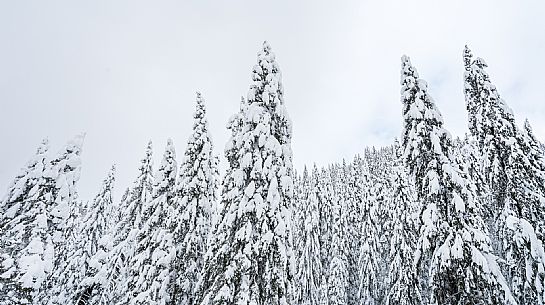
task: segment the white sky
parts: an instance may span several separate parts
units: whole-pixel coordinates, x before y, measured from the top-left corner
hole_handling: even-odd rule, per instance
[[[191,130],[195,91],[200,89],[207,103],[209,120],[216,151],[221,157],[228,135],[225,125],[229,116],[237,110],[241,95],[246,96],[250,81],[250,73],[263,39],[270,42],[282,70],[286,104],[294,125],[293,151],[296,168],[315,162],[321,165],[351,157],[367,146],[389,144],[401,131],[399,72],[401,54],[409,55],[422,77],[428,81],[432,95],[445,118],[446,126],[454,135],[461,135],[468,129],[462,87],[462,50],[466,42],[477,56],[483,57],[490,66],[488,70],[501,95],[513,109],[520,125],[527,116],[541,140],[545,138],[545,59],[545,1],[533,1],[266,1],[23,1],[0,1],[0,193],[4,192],[9,183],[34,152],[41,139],[48,136],[54,152],[76,133],[86,132],[80,193],[84,200],[93,197],[112,162],[118,166],[118,194],[134,180],[148,139],[153,139],[157,166],[168,137],[173,138],[180,158]]]

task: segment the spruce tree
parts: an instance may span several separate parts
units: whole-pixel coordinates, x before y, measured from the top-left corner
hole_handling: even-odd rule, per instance
[[[379,265],[380,259],[379,247],[380,243],[377,227],[377,217],[376,210],[377,198],[374,196],[370,196],[363,201],[362,207],[361,230],[362,235],[360,240],[362,240],[359,257],[357,264],[359,276],[359,286],[358,290],[359,304],[366,305],[371,305],[378,304],[381,298],[380,291],[381,282]]]
[[[82,262],[78,271],[82,273],[81,282],[76,283],[77,291],[74,296],[76,300],[75,304],[103,304],[107,303],[102,292],[107,283],[106,270],[110,248],[111,231],[109,219],[113,216],[112,209],[114,205],[112,194],[114,189],[115,175],[115,166],[112,166],[107,176],[103,181],[100,191],[87,207],[82,222],[81,230],[82,235],[81,254],[80,258]]]
[[[333,211],[332,242],[331,246],[332,250],[332,259],[329,265],[327,288],[327,304],[332,305],[347,305],[349,301],[348,299],[349,277],[346,254],[346,235],[345,231],[347,224],[347,218],[346,211],[343,211],[343,203],[336,201],[337,202],[333,207],[332,213]]]
[[[359,264],[360,253],[363,242],[365,232],[362,228],[363,212],[365,202],[368,198],[367,187],[368,178],[366,165],[360,156],[356,156],[352,162],[346,166],[345,175],[345,205],[343,208],[347,218],[347,222],[345,242],[347,251],[346,255],[347,261],[349,286],[347,292],[349,305],[358,303],[359,289],[360,283]]]
[[[178,287],[175,291],[175,298],[179,304],[186,304],[191,305],[195,304],[195,287],[201,278],[201,271],[203,264],[203,258],[207,249],[207,241],[211,230],[213,211],[217,201],[218,165],[218,158],[214,155],[212,139],[209,131],[204,102],[201,94],[197,92],[196,103],[196,109],[194,116],[193,132],[190,136],[181,166],[178,184],[180,203],[177,208],[182,209],[181,219],[177,224],[184,226],[176,231],[176,238],[183,238],[177,247],[176,270],[176,278]]]
[[[107,304],[115,304],[122,301],[127,294],[128,288],[129,268],[136,251],[136,240],[137,234],[143,225],[142,216],[142,210],[144,205],[152,199],[153,187],[154,179],[153,181],[152,142],[150,141],[147,146],[144,157],[141,161],[138,176],[132,187],[127,195],[120,205],[121,219],[113,229],[111,233],[113,237],[113,247],[108,257],[108,263],[106,267],[107,272],[105,280],[107,284],[103,291],[103,298]]]
[[[47,276],[53,268],[53,248],[52,237],[48,234],[47,211],[48,200],[47,195],[54,187],[53,181],[45,178],[43,174],[45,169],[49,165],[47,159],[49,145],[47,140],[43,140],[33,157],[16,177],[9,187],[6,195],[0,205],[0,253],[2,261],[0,268],[0,304],[31,304]]]
[[[329,264],[331,261],[331,241],[332,237],[331,234],[332,230],[331,227],[333,223],[332,220],[332,213],[333,197],[332,198],[333,189],[330,173],[324,167],[319,174],[319,203],[320,231],[319,240],[321,248],[320,255],[322,259],[322,267],[323,273],[322,277],[326,280],[329,269]],[[323,287],[327,285],[327,281],[322,279],[322,285]]]
[[[70,283],[78,281],[79,273],[62,273],[72,263],[69,259],[77,250],[77,241],[80,237],[79,222],[83,204],[78,199],[76,185],[80,177],[81,165],[80,153],[85,135],[78,135],[67,143],[59,153],[49,161],[43,175],[54,186],[46,196],[49,200],[47,207],[48,235],[52,237],[54,254],[54,263],[53,268],[41,290],[34,300],[34,304],[54,304],[57,297],[63,301],[70,298],[70,292],[63,287],[72,287]]]
[[[175,255],[172,227],[172,222],[175,221],[174,215],[173,200],[175,193],[177,166],[174,146],[171,140],[169,139],[159,168],[154,180],[152,200],[142,202],[141,220],[142,224],[135,237],[136,250],[130,261],[129,274],[127,281],[128,290],[125,296],[124,304],[149,304],[166,305],[172,302],[172,289],[171,269]]]
[[[291,232],[291,201],[293,192],[291,138],[291,123],[284,104],[280,70],[269,45],[265,41],[252,74],[252,82],[245,107],[240,118],[242,125],[226,146],[226,155],[229,165],[222,192],[222,200],[218,223],[205,258],[203,276],[198,295],[200,304],[291,304],[293,263]]]
[[[479,140],[481,170],[484,174],[486,183],[490,191],[490,200],[495,208],[493,215],[496,219],[494,229],[499,239],[499,249],[507,262],[505,270],[512,292],[518,303],[525,304],[542,304],[545,290],[545,254],[543,250],[543,229],[545,225],[545,210],[542,200],[545,194],[543,157],[532,148],[536,146],[531,136],[526,136],[527,132],[520,130],[516,124],[513,112],[501,97],[485,69],[487,65],[482,58],[474,58],[467,45],[464,51],[465,75],[464,73],[466,103],[480,109],[485,114],[477,128],[470,129],[472,136]],[[470,111],[469,116],[470,122],[477,115]]]
[[[419,246],[425,255],[431,255],[430,266],[422,266],[430,271],[431,302],[435,304],[506,304],[515,303],[503,278],[490,247],[488,237],[471,188],[467,173],[457,162],[452,153],[452,140],[450,134],[443,127],[442,117],[429,94],[426,82],[420,78],[408,57],[402,56],[401,78],[404,127],[402,139],[403,156],[410,174],[414,177],[418,200],[422,205],[422,225]]]
[[[321,285],[322,269],[322,262],[320,254],[321,249],[319,235],[320,235],[319,218],[319,191],[318,186],[319,180],[317,168],[309,178],[308,174],[303,174],[303,180],[307,179],[308,183],[304,183],[304,190],[299,194],[303,194],[303,198],[300,203],[301,211],[300,209],[301,220],[299,232],[297,236],[298,243],[298,257],[296,278],[298,284],[295,289],[296,304],[313,305],[318,305],[320,300],[319,290]],[[305,166],[305,173],[308,171]]]
[[[422,301],[417,273],[415,269],[414,262],[418,233],[416,219],[416,200],[414,192],[414,186],[411,182],[401,161],[399,161],[394,168],[391,179],[393,188],[393,195],[389,198],[390,204],[388,205],[392,210],[392,237],[390,241],[388,260],[388,284],[389,288],[386,292],[386,296],[384,304],[415,305],[423,304]]]

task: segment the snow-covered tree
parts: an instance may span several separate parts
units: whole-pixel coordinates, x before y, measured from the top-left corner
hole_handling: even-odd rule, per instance
[[[112,166],[99,191],[94,200],[89,202],[84,215],[80,231],[82,236],[81,241],[80,255],[76,258],[82,261],[78,271],[82,273],[81,282],[75,283],[78,291],[73,296],[75,299],[75,304],[103,304],[107,303],[102,292],[107,283],[107,273],[106,269],[108,262],[108,254],[111,249],[110,223],[109,219],[112,215],[114,203],[112,196],[115,179],[115,166]]]
[[[295,300],[297,304],[312,305],[318,305],[320,300],[319,290],[321,285],[322,272],[321,248],[320,244],[319,207],[319,174],[316,166],[310,178],[308,174],[304,174],[310,183],[305,183],[305,190],[299,193],[304,195],[300,203],[300,211],[301,221],[299,231],[297,237],[297,253],[297,271],[296,278],[297,284],[295,288]],[[307,172],[305,166],[305,173]]]
[[[345,229],[347,224],[346,221],[347,219],[342,210],[342,203],[336,203],[333,207],[332,245],[330,245],[332,249],[332,259],[329,265],[329,270],[327,278],[327,304],[332,305],[347,305],[349,301],[348,299],[349,279],[348,269],[346,255]]]
[[[77,182],[80,178],[81,164],[80,154],[84,139],[84,135],[78,135],[67,143],[59,153],[50,160],[45,168],[43,175],[54,187],[44,197],[48,199],[47,208],[47,234],[52,237],[54,254],[53,258],[53,268],[49,274],[39,294],[32,300],[36,304],[52,304],[60,291],[64,291],[62,287],[67,287],[71,281],[77,281],[78,274],[66,274],[62,272],[70,263],[69,259],[76,250],[76,244],[79,237],[79,220],[82,205],[78,198],[76,187]],[[69,295],[66,290],[61,297]]]
[[[443,127],[443,119],[428,91],[426,82],[420,78],[408,57],[402,56],[401,79],[404,126],[402,138],[403,156],[410,174],[414,177],[418,200],[423,205],[421,214],[422,224],[419,246],[425,255],[431,254],[430,266],[422,266],[429,270],[431,294],[431,303],[438,304],[515,304],[514,300],[497,265],[496,258],[492,253],[487,234],[475,200],[474,190],[466,172],[456,161],[452,153],[452,140],[450,134]]]
[[[545,255],[543,249],[543,229],[545,225],[545,208],[543,201],[545,194],[545,165],[542,155],[534,148],[538,146],[528,133],[528,127],[521,131],[516,124],[512,111],[500,96],[485,69],[487,65],[482,58],[474,58],[467,45],[463,53],[466,72],[464,73],[466,103],[480,109],[485,115],[477,128],[471,130],[473,137],[479,139],[479,149],[482,153],[480,161],[482,171],[491,194],[491,201],[496,209],[494,215],[497,220],[495,228],[500,240],[500,250],[508,264],[506,270],[513,294],[518,302],[524,304],[540,304],[544,301],[543,296],[545,292]],[[474,115],[470,113],[470,121]]]
[[[253,82],[248,93],[247,103],[243,108],[240,118],[240,128],[228,142],[226,148],[229,169],[223,183],[221,210],[218,222],[205,258],[203,279],[199,288],[198,298],[200,304],[291,304],[293,263],[291,231],[291,201],[293,192],[291,138],[291,123],[284,104],[280,70],[269,45],[265,42],[253,70],[252,77]]]
[[[332,215],[333,195],[332,197],[333,189],[330,173],[324,168],[319,173],[318,195],[319,193],[319,214],[320,222],[319,220],[320,229],[319,240],[321,248],[320,254],[322,261],[323,279],[327,279],[327,275],[329,271],[329,263],[332,261],[330,244],[331,244],[332,221],[333,213]],[[327,280],[322,280],[322,287],[326,287],[327,283]]]
[[[171,303],[173,290],[171,275],[171,270],[175,256],[174,242],[172,228],[175,220],[174,215],[173,200],[175,193],[177,166],[174,146],[171,140],[169,139],[159,168],[155,177],[152,200],[143,202],[141,216],[142,225],[136,235],[136,250],[130,262],[127,284],[128,288],[125,298],[124,304],[144,304],[165,305]]]
[[[27,164],[16,177],[9,187],[6,195],[0,204],[0,253],[2,261],[0,267],[0,304],[31,304],[47,276],[53,268],[53,246],[52,237],[48,234],[47,207],[50,199],[46,196],[54,187],[53,181],[46,179],[43,175],[44,169],[48,166],[47,155],[49,145],[47,140],[43,140],[35,155]]]
[[[178,209],[182,209],[181,217],[176,231],[175,239],[183,239],[177,246],[176,271],[176,282],[175,298],[178,304],[195,305],[195,286],[200,281],[204,255],[207,249],[207,242],[211,229],[213,213],[217,200],[218,168],[218,159],[213,152],[213,145],[208,126],[204,101],[200,93],[197,93],[196,104],[196,110],[194,116],[193,132],[190,136],[181,166],[178,184],[180,204],[176,205]]]
[[[416,199],[414,195],[414,189],[403,165],[399,162],[394,168],[391,179],[393,190],[393,195],[389,198],[390,204],[387,205],[392,209],[392,231],[389,250],[388,263],[388,272],[389,270],[388,283],[389,289],[387,290],[384,304],[415,305],[423,304],[422,301],[417,273],[414,264],[414,254],[416,250],[416,244],[418,236],[417,223],[415,223],[416,205]]]
[[[95,298],[94,303],[97,303],[101,284],[95,277],[102,267],[106,259],[106,246],[103,239],[106,230],[108,215],[105,214],[112,202],[111,195],[114,178],[114,169],[113,167],[108,176],[104,181],[101,191],[83,210],[78,204],[71,209],[70,221],[71,225],[66,234],[67,245],[65,246],[63,255],[65,259],[55,270],[53,274],[53,285],[48,292],[49,298],[47,304],[86,304],[90,302],[91,296]]]
[[[377,200],[376,196],[370,196],[363,201],[362,208],[362,217],[360,221],[361,233],[361,243],[359,257],[357,264],[359,283],[358,292],[359,304],[366,305],[370,305],[379,304],[381,297],[381,282],[380,261],[379,244],[380,246],[379,236],[377,228],[377,217],[375,205],[377,204]]]
[[[152,199],[153,188],[154,178],[153,180],[152,142],[150,141],[147,146],[144,159],[142,159],[137,178],[129,192],[121,202],[119,208],[121,212],[121,219],[115,226],[110,234],[113,236],[113,247],[108,256],[108,263],[106,267],[106,271],[105,280],[107,284],[102,293],[102,298],[106,304],[115,304],[121,301],[127,295],[129,271],[130,264],[136,252],[136,239],[138,231],[143,227],[142,212],[143,206]]]
[[[364,207],[367,202],[369,197],[367,184],[369,181],[368,169],[363,158],[357,155],[350,164],[344,165],[343,175],[345,176],[343,180],[343,186],[338,190],[343,190],[344,196],[343,214],[346,218],[345,236],[344,241],[346,245],[346,254],[349,285],[347,293],[349,304],[357,304],[359,299],[360,277],[359,269],[360,255],[361,248],[365,238],[368,238],[365,231],[362,227],[362,222],[364,218]]]

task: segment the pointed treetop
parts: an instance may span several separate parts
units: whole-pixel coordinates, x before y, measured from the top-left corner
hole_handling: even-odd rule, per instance
[[[533,130],[529,121],[527,117],[524,122],[524,128],[529,134],[533,134]]]
[[[408,76],[412,76],[415,79],[419,77],[418,73],[411,63],[410,57],[403,55],[401,58],[401,66],[402,70],[401,83],[403,84],[404,79]]]
[[[149,140],[147,145],[146,148],[146,155],[143,160],[144,161],[150,159],[152,159],[151,158],[153,151],[153,147],[152,140]]]
[[[142,175],[152,174],[152,166],[153,162],[152,158],[153,154],[153,147],[151,139],[146,146],[145,155],[141,160],[141,164],[139,170],[140,170],[139,177],[135,182],[135,187],[139,186],[142,181],[141,182]]]
[[[196,94],[196,108],[193,118],[194,116],[194,131],[200,136],[202,132],[206,133],[209,138],[210,136],[208,133],[208,121],[206,117],[206,112],[205,101],[201,93],[197,91]],[[192,135],[192,137],[197,137],[199,136]]]
[[[114,164],[113,163],[108,173],[107,179],[110,181],[114,181],[115,180],[116,170],[116,165]]]
[[[263,53],[264,53],[268,55],[268,54],[272,54],[272,52],[271,45],[266,40],[264,41],[263,42]],[[273,55],[273,60],[274,58],[274,53]]]
[[[248,105],[250,105],[257,102],[267,107],[275,108],[279,105],[283,104],[283,91],[281,79],[281,73],[278,65],[275,60],[275,56],[268,43],[264,42],[262,50],[258,52],[257,64],[253,67],[252,78],[253,82],[250,87],[247,97]]]
[[[464,65],[466,70],[469,71],[471,68],[472,59],[473,55],[472,52],[466,44],[464,48],[463,55]]]
[[[163,157],[155,179],[156,195],[160,195],[165,193],[170,192],[174,189],[176,177],[177,169],[176,154],[174,145],[172,139],[168,138],[167,143]]]
[[[202,97],[202,96],[201,92],[197,91],[196,94],[196,107],[195,118],[201,118],[205,116],[206,110],[204,104],[204,100]]]

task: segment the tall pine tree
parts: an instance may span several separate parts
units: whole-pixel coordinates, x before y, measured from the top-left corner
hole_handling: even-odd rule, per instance
[[[204,277],[199,288],[199,303],[204,304],[291,304],[293,263],[291,232],[291,201],[293,192],[291,138],[291,123],[284,104],[280,69],[269,45],[265,41],[252,74],[252,84],[248,93],[247,103],[242,111],[240,128],[226,146],[226,156],[229,162],[228,176],[224,180],[221,208],[217,225],[204,264]]]
[[[112,209],[114,205],[113,196],[116,168],[112,166],[107,176],[103,181],[100,191],[93,200],[89,204],[82,221],[81,232],[83,237],[81,246],[82,256],[82,264],[79,271],[82,272],[82,281],[77,283],[76,304],[103,304],[107,303],[102,292],[107,283],[107,273],[106,269],[108,261],[108,256],[111,245],[110,240],[111,224],[109,220],[113,216]]]
[[[16,177],[9,187],[6,195],[0,205],[0,253],[2,261],[0,268],[0,304],[31,304],[47,276],[53,269],[53,247],[52,238],[48,233],[48,225],[47,220],[48,216],[47,207],[49,199],[48,195],[55,186],[52,180],[44,178],[44,169],[49,166],[47,155],[49,144],[47,140],[43,140],[33,157]]]
[[[389,273],[388,280],[389,289],[386,292],[385,304],[414,305],[418,305],[423,304],[422,301],[417,273],[414,265],[414,261],[418,234],[418,222],[415,221],[416,209],[416,200],[413,186],[400,159],[396,163],[391,178],[392,185],[394,189],[392,196],[389,198],[390,204],[388,205],[392,211],[392,237],[390,240],[390,247],[388,258],[388,269]]]
[[[477,207],[467,174],[457,162],[452,153],[452,140],[450,134],[443,127],[442,117],[429,94],[426,82],[420,79],[416,70],[411,64],[408,57],[402,56],[401,78],[404,127],[402,138],[403,156],[410,173],[415,179],[417,197],[422,205],[422,224],[420,240],[420,247],[424,253],[431,255],[430,266],[424,266],[430,273],[431,302],[435,304],[505,304],[514,302],[496,263],[496,257],[492,254],[485,228]]]
[[[172,302],[172,289],[171,269],[175,255],[172,224],[175,220],[173,204],[177,169],[175,150],[172,141],[169,139],[159,168],[154,180],[152,200],[142,202],[141,220],[142,224],[137,233],[135,243],[136,247],[134,255],[130,261],[129,274],[127,281],[128,290],[125,296],[124,304],[147,304],[166,305]]]
[[[113,229],[111,233],[113,237],[113,247],[109,254],[108,263],[106,267],[107,272],[105,281],[108,283],[103,292],[103,298],[107,304],[115,304],[122,301],[126,296],[128,289],[129,268],[136,251],[136,240],[137,234],[143,225],[142,216],[142,210],[144,205],[152,199],[153,187],[153,172],[152,149],[152,142],[150,141],[146,148],[145,155],[141,162],[139,169],[138,176],[132,187],[120,206],[120,217],[121,219]]]
[[[195,286],[201,279],[201,271],[203,264],[203,258],[207,249],[207,242],[211,229],[211,222],[217,199],[218,167],[218,158],[214,155],[212,139],[209,130],[204,101],[200,93],[197,93],[196,102],[196,110],[193,117],[194,118],[193,131],[189,139],[182,163],[178,182],[181,202],[177,207],[182,210],[181,219],[178,223],[183,228],[178,228],[177,237],[184,239],[177,245],[176,274],[177,285],[175,298],[179,304],[186,304],[191,305],[195,304]]]
[[[307,176],[309,183],[304,183],[305,188],[301,193],[303,198],[300,203],[300,211],[301,219],[298,238],[298,251],[297,274],[296,278],[298,284],[295,288],[296,304],[313,305],[318,305],[320,299],[319,290],[321,285],[322,271],[321,248],[320,244],[319,193],[318,185],[319,183],[318,169],[314,168],[311,178]],[[305,166],[305,174],[307,171]]]
[[[508,263],[505,269],[513,293],[517,301],[522,304],[542,304],[545,284],[545,255],[543,243],[543,229],[545,225],[545,207],[542,202],[545,195],[544,173],[545,168],[542,156],[534,152],[533,140],[517,127],[513,113],[499,94],[486,71],[487,64],[480,58],[474,58],[467,45],[464,51],[465,71],[464,75],[466,104],[468,109],[471,135],[478,139],[481,164],[487,186],[491,193],[490,197],[495,209],[494,217],[499,220],[494,228],[500,240],[500,249]]]

